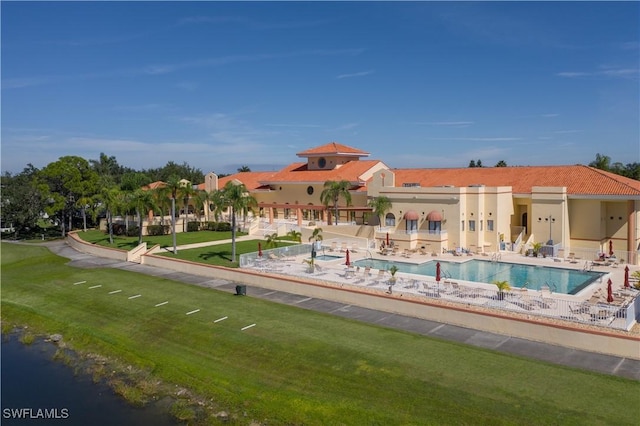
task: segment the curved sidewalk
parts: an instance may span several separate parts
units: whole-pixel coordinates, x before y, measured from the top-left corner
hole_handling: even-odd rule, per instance
[[[249,287],[247,295],[286,304],[368,323],[475,346],[551,363],[623,377],[640,381],[640,360],[625,358],[562,347],[483,331],[360,307],[348,304],[255,287]],[[199,275],[180,273],[167,269],[134,263],[107,259],[79,252],[69,246],[64,242],[44,244],[53,252],[61,256],[71,259],[70,265],[81,268],[108,267],[146,274],[227,292],[234,293],[236,283],[228,280],[204,277]]]

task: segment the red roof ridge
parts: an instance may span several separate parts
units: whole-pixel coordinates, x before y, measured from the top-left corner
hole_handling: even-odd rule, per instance
[[[342,144],[335,142],[329,142],[329,143],[308,149],[304,151],[295,154],[300,157],[320,155],[322,154],[326,155],[331,154],[346,154],[362,156],[367,156],[371,153],[365,151]]]

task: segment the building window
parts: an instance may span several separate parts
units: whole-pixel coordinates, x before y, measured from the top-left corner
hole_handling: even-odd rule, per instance
[[[307,189],[307,193],[308,195],[312,195],[314,192],[314,188],[312,186],[308,186]]]
[[[319,168],[324,168],[326,165],[326,159],[324,157],[320,157],[322,158],[319,158],[318,163]]]
[[[388,213],[385,218],[385,226],[395,226],[395,217],[392,213]]]
[[[469,220],[469,230],[470,232],[474,232],[475,230],[475,220]]]
[[[483,220],[480,220],[480,231],[483,231]]]
[[[463,219],[461,222],[461,231],[464,232],[465,228],[465,222]]]
[[[418,221],[416,220],[406,220],[406,233],[410,234],[415,233],[417,233],[418,225]]]
[[[441,228],[441,221],[430,221],[428,222],[429,226],[429,233],[432,234],[440,234]]]
[[[494,221],[492,220],[487,220],[487,231],[493,231],[494,229]]]

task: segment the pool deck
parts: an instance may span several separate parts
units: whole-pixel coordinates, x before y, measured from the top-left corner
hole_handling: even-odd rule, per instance
[[[605,275],[574,295],[532,290],[521,291],[515,288],[508,292],[503,300],[497,300],[495,284],[443,279],[438,284],[434,277],[400,272],[396,273],[396,283],[390,283],[391,274],[372,268],[367,275],[364,268],[345,265],[346,251],[334,251],[321,254],[341,257],[334,260],[316,260],[313,273],[307,261],[310,254],[272,259],[266,258],[255,262],[249,268],[257,271],[296,277],[363,289],[370,291],[392,293],[401,297],[436,300],[522,314],[574,321],[580,323],[618,329],[627,329],[625,318],[616,317],[615,311],[632,303],[640,294],[637,290],[623,289],[625,265],[596,266],[585,260],[570,260],[555,258],[535,258],[507,252],[500,253],[495,258],[501,262],[581,270],[586,266]],[[426,262],[465,262],[475,259],[490,261],[493,256],[476,254],[459,256],[448,253],[434,256],[415,253],[409,256],[389,255],[363,250],[349,251],[350,263],[369,259],[418,264]],[[607,282],[610,278],[616,299],[612,304],[606,304]],[[576,312],[571,310],[591,301],[589,309]],[[629,265],[630,275],[640,267]],[[598,300],[594,295],[601,295]]]

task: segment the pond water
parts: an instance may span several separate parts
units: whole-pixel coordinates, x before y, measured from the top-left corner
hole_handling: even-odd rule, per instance
[[[52,357],[56,350],[56,346],[50,343],[37,341],[30,345],[23,345],[15,335],[2,335],[1,352],[1,404],[0,421],[1,425],[53,425],[57,424],[85,426],[140,425],[174,426],[179,425],[167,412],[168,407],[163,408],[153,405],[142,408],[133,407],[118,396],[104,383],[95,384],[88,375],[75,375],[72,368],[60,362],[53,361]]]

